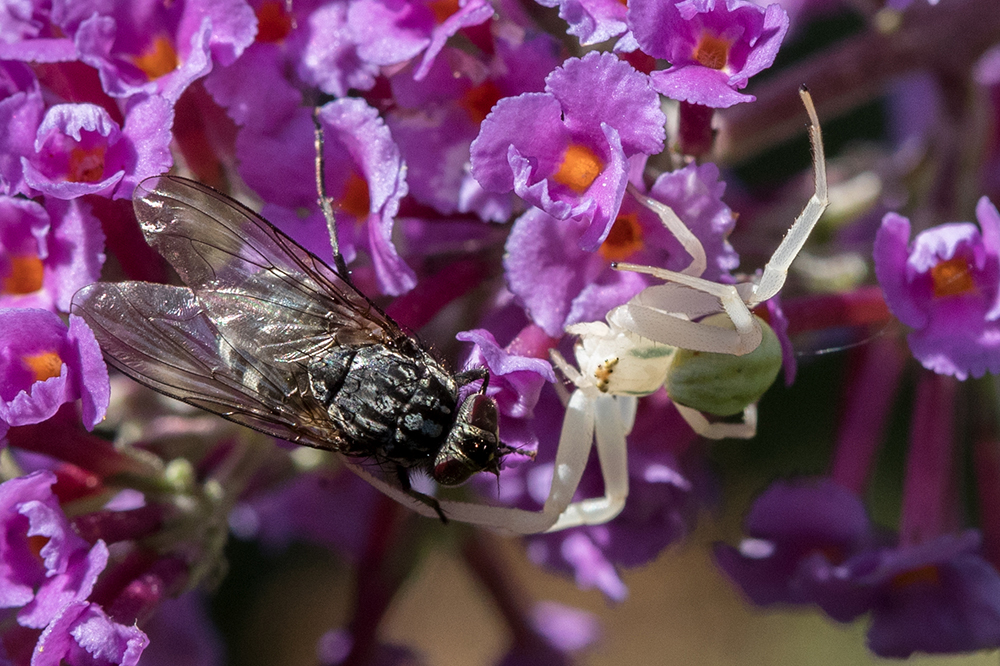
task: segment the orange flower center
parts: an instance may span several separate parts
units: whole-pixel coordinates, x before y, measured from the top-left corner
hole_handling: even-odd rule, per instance
[[[643,237],[642,230],[638,223],[638,214],[634,212],[618,215],[607,237],[599,248],[601,255],[610,262],[621,261],[629,257],[643,246]]]
[[[934,296],[938,298],[960,295],[974,291],[975,286],[969,271],[969,264],[965,259],[957,257],[939,263],[930,270],[933,284]]]
[[[50,351],[51,352],[44,352],[34,355],[23,356],[22,360],[29,369],[33,372],[35,381],[39,382],[44,381],[50,378],[60,376],[62,361],[58,354]]]
[[[461,107],[466,110],[473,122],[477,124],[481,123],[502,96],[501,92],[493,81],[488,80],[483,83],[468,90],[460,100]]]
[[[41,551],[49,542],[50,538],[42,535],[33,535],[27,537],[27,543],[29,551],[40,561],[42,561]]]
[[[706,67],[718,70],[721,70],[726,67],[728,60],[728,54],[731,46],[731,42],[724,38],[716,36],[706,32],[702,32],[699,40],[692,53],[693,58]]]
[[[272,43],[281,42],[291,32],[293,25],[293,17],[285,11],[284,3],[272,0],[263,3],[256,12],[258,23],[258,29],[255,41]]]
[[[11,256],[10,261],[11,270],[10,274],[3,278],[1,293],[12,295],[21,295],[33,293],[42,288],[43,280],[43,264],[40,258],[34,255]]]
[[[587,147],[577,144],[570,144],[566,150],[561,164],[558,170],[553,176],[553,180],[565,186],[578,193],[584,192],[593,182],[603,169],[603,163],[599,157]]]
[[[437,23],[441,24],[460,9],[459,0],[429,0],[427,5],[434,15]]]
[[[935,565],[928,565],[923,567],[902,573],[894,577],[891,582],[892,588],[901,589],[916,584],[923,583],[935,585],[940,584],[940,575],[938,569]]]
[[[95,146],[94,148],[86,149],[79,147],[74,148],[70,151],[67,180],[71,182],[99,182],[103,176],[104,168],[105,146]]]
[[[151,81],[177,69],[179,62],[177,54],[170,40],[164,34],[154,38],[148,49],[142,54],[133,58],[133,63],[147,75]]]
[[[360,220],[365,220],[369,214],[371,204],[368,185],[364,178],[352,171],[346,182],[342,196],[338,202],[340,210]]]

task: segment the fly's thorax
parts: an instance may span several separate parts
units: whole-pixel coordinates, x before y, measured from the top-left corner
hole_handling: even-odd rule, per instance
[[[466,398],[459,411],[454,424],[446,439],[445,443],[435,458],[432,469],[432,477],[441,485],[452,486],[463,483],[476,473],[482,471],[498,473],[501,455],[498,427],[499,416],[496,401],[491,397],[477,393]]]

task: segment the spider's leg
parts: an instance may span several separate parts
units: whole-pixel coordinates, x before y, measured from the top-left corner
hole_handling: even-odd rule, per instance
[[[698,410],[675,403],[674,405],[680,414],[698,435],[711,439],[722,439],[726,438],[749,439],[755,436],[757,425],[757,408],[756,404],[749,405],[744,409],[742,422],[737,423],[721,422],[711,422]]]
[[[804,245],[812,230],[829,204],[825,159],[820,127],[817,114],[810,94],[804,85],[800,89],[800,94],[810,119],[810,136],[812,144],[815,178],[815,192],[803,210],[794,222],[767,264],[749,300],[749,306],[752,307],[773,297],[783,287],[789,267]]]
[[[633,397],[602,394],[595,397],[595,434],[605,489],[605,496],[571,503],[562,513],[556,523],[547,531],[551,532],[583,525],[602,524],[616,517],[624,508],[629,489],[626,437],[633,423],[637,400]]]
[[[567,406],[553,470],[553,476],[549,494],[541,511],[536,512],[468,504],[458,508],[452,503],[446,503],[445,508],[452,517],[456,519],[519,533],[533,533],[545,531],[552,527],[570,504],[582,477],[588,459],[595,428],[595,402],[589,392],[577,388],[573,393]],[[502,524],[497,524],[497,518],[502,518]]]
[[[657,214],[665,228],[677,239],[685,250],[692,258],[691,263],[681,272],[687,275],[700,276],[705,270],[707,266],[706,254],[702,243],[669,206],[639,192],[637,188],[630,183],[627,191],[642,204],[653,212]]]
[[[760,327],[752,315],[736,286],[717,283],[705,279],[654,267],[619,262],[614,268],[643,273],[684,286],[700,294],[678,290],[668,311],[645,304],[640,297],[615,310],[616,323],[623,328],[653,341],[688,350],[743,355],[751,352],[759,346],[762,335]],[[701,294],[707,294],[717,299],[720,310],[727,314],[735,330],[690,321],[688,317],[691,310],[704,311],[704,298]]]

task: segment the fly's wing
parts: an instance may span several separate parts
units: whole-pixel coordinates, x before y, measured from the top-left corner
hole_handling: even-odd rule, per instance
[[[395,346],[407,337],[398,326],[337,273],[254,212],[210,188],[184,178],[164,175],[144,180],[137,188],[132,200],[146,240],[170,262],[228,344],[266,363],[283,363],[301,359],[337,345],[375,342]]]
[[[222,337],[190,289],[140,282],[95,283],[76,293],[71,312],[84,318],[94,333],[110,364],[140,382],[158,391],[236,422],[282,439],[319,448],[340,450],[340,436],[333,428],[324,410],[298,383],[308,381],[305,369],[300,363],[269,365],[242,353]]]

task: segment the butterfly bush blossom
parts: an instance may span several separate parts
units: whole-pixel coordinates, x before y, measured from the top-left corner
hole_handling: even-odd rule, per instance
[[[687,0],[664,2],[653,0],[639,0],[629,4],[629,20],[640,48],[649,55],[669,61],[671,65],[668,69],[652,73],[650,77],[655,89],[668,97],[715,108],[724,108],[743,102],[753,101],[754,97],[736,91],[747,86],[750,77],[771,66],[788,27],[788,17],[778,4],[763,7],[743,0]]]
[[[797,87],[810,85],[828,138],[832,206],[792,268],[784,291],[754,312],[771,323],[781,342],[786,384],[761,400],[757,440],[712,444],[688,427],[664,389],[618,403],[636,408],[627,438],[629,495],[622,513],[609,522],[519,538],[527,560],[617,604],[628,600],[645,567],[710,520],[746,514],[742,536],[711,548],[718,571],[754,606],[810,606],[835,622],[866,622],[868,649],[884,658],[1000,647],[1000,437],[996,414],[1000,305],[1000,134],[986,126],[1000,116],[1000,16],[990,0],[890,2],[697,0],[193,0],[118,2],[22,0],[0,12],[0,572],[0,663],[42,665],[236,663],[247,646],[215,628],[207,597],[222,584],[232,541],[268,560],[303,542],[329,550],[351,574],[340,623],[317,629],[314,655],[321,664],[430,661],[422,646],[386,638],[382,626],[428,552],[445,550],[491,602],[508,642],[479,661],[509,664],[569,663],[616,628],[590,613],[537,595],[489,532],[417,517],[367,483],[336,455],[297,447],[159,397],[106,366],[94,334],[74,311],[73,294],[97,280],[171,282],[169,265],[143,242],[129,199],[142,179],[168,172],[194,178],[242,200],[323,260],[333,256],[316,182],[316,125],[324,134],[322,179],[352,282],[453,370],[489,369],[488,387],[474,381],[461,396],[481,390],[497,401],[505,457],[498,475],[480,474],[449,498],[538,512],[551,490],[570,386],[550,364],[552,350],[570,359],[579,336],[601,329],[608,312],[662,281],[618,266],[625,262],[684,272],[695,260],[645,199],[669,206],[705,250],[702,279],[725,286],[748,282],[766,264],[813,188],[805,150],[769,151],[804,125]],[[604,494],[598,457],[592,454],[575,499]],[[831,124],[837,114],[877,106],[881,121]],[[412,474],[417,491],[439,493],[430,478]],[[853,35],[824,34],[831,15]],[[674,642],[684,638],[665,621],[656,633]],[[283,631],[290,621],[268,608],[269,623]],[[701,298],[675,285],[677,299]]]
[[[884,217],[875,242],[875,268],[889,306],[901,322],[914,329],[907,339],[914,356],[929,370],[962,378],[1000,372],[1000,217],[995,206],[984,196],[975,208],[980,228],[970,223],[942,224],[922,232],[910,243],[911,225],[907,219],[891,212]]]
[[[472,174],[487,191],[514,191],[525,200],[558,219],[577,218],[590,222],[579,241],[582,248],[593,250],[606,238],[621,205],[628,177],[627,158],[656,153],[662,149],[664,119],[656,96],[645,77],[612,55],[594,52],[580,59],[569,60],[546,79],[546,92],[524,94],[499,101],[486,119],[471,148]],[[595,101],[592,91],[605,90],[610,92]]]

